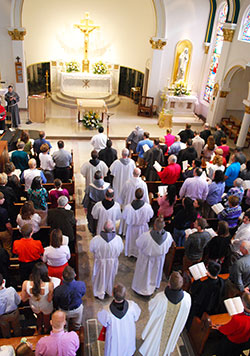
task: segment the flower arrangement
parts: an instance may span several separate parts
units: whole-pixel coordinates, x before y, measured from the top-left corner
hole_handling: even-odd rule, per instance
[[[86,113],[85,114],[82,121],[84,127],[91,130],[96,129],[97,129],[101,126],[99,114],[92,111],[90,111]]]
[[[187,88],[187,84],[185,82],[181,81],[177,82],[176,82],[174,86],[174,96],[189,95],[190,95],[190,91]]]
[[[106,74],[108,73],[108,69],[106,64],[101,61],[94,63],[93,66],[93,74],[102,74],[100,75]]]
[[[80,67],[79,63],[75,61],[70,61],[72,62],[67,62],[66,65],[66,72],[78,72],[80,71]]]

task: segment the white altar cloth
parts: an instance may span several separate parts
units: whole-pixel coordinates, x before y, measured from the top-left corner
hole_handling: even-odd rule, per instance
[[[87,73],[77,72],[69,73],[65,72],[61,72],[61,87],[60,89],[62,93],[71,96],[78,96],[74,94],[78,93],[80,97],[83,97],[85,93],[88,94],[92,93],[99,94],[103,94],[112,95],[112,76],[109,74],[102,75]]]
[[[196,96],[194,95],[185,95],[181,96],[167,95],[166,108],[166,109],[173,110],[174,115],[193,115],[195,110],[195,105],[198,104],[198,100]]]

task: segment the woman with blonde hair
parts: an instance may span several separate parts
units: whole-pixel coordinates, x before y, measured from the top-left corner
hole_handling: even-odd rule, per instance
[[[33,202],[31,201],[26,201],[20,210],[20,212],[17,217],[16,221],[20,230],[25,224],[31,224],[33,229],[34,234],[40,230],[41,218],[35,211]]]
[[[211,136],[209,136],[207,140],[207,144],[204,147],[203,152],[202,154],[204,159],[208,162],[211,160],[212,156],[213,155],[215,150],[217,149],[217,144],[216,146],[214,138],[211,134]]]
[[[212,164],[209,164],[207,171],[208,176],[211,180],[212,179],[216,170],[221,170],[223,173],[225,170],[225,166],[223,164],[223,157],[219,155],[216,154],[213,159],[212,162]]]

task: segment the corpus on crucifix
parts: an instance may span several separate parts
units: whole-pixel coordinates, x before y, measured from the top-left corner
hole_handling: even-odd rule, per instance
[[[89,72],[89,63],[88,56],[89,38],[89,34],[94,30],[100,27],[100,26],[94,24],[93,19],[92,21],[89,17],[89,13],[87,11],[85,14],[85,18],[81,20],[80,19],[80,24],[75,24],[74,27],[78,28],[82,32],[84,33],[84,59],[82,62],[82,71],[85,72]]]

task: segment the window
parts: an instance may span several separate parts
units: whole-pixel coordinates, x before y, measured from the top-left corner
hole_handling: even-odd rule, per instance
[[[249,8],[246,15],[243,20],[243,22],[241,34],[240,40],[245,41],[250,43],[250,8]]]
[[[223,33],[222,29],[226,19],[228,8],[228,7],[227,3],[225,3],[219,14],[219,17],[217,25],[216,32],[215,41],[213,47],[213,52],[210,65],[208,77],[205,89],[204,96],[204,100],[210,103],[212,93],[216,78],[216,74],[218,69],[219,60],[222,49],[223,43]]]

